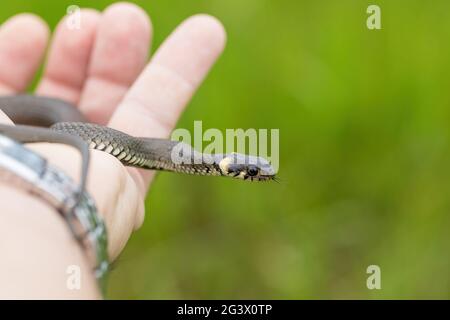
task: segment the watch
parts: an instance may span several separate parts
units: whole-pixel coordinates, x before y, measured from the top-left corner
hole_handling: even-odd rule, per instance
[[[104,291],[107,271],[109,266],[107,248],[107,237],[105,224],[98,214],[94,201],[89,194],[73,181],[70,177],[60,170],[49,164],[47,160],[38,154],[12,139],[0,133],[0,179],[5,179],[25,189],[29,192],[38,196],[55,208],[67,222],[72,233],[85,250],[92,264],[95,275],[99,282],[101,290]]]

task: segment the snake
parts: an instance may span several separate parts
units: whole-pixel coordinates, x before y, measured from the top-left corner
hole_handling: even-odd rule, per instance
[[[190,144],[184,142],[158,138],[135,137],[115,129],[97,124],[89,123],[77,107],[63,100],[57,98],[27,94],[0,96],[0,108],[12,121],[14,125],[0,124],[0,133],[17,140],[22,143],[41,142],[61,143],[70,145],[78,149],[81,153],[82,158],[81,189],[85,186],[89,160],[89,149],[99,150],[113,156],[124,165],[145,169],[165,171],[197,175],[232,177],[238,179],[252,181],[265,181],[276,180],[275,171],[268,160],[262,157],[236,153],[206,154],[194,149]]]

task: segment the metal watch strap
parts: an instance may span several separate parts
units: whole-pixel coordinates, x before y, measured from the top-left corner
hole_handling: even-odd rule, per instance
[[[93,199],[85,192],[80,193],[80,188],[72,179],[61,171],[50,165],[47,160],[36,153],[4,135],[0,135],[0,178],[7,179],[21,186],[31,193],[36,194],[58,210],[66,220],[75,237],[83,246],[93,264],[95,274],[103,291],[105,284],[105,278],[109,265],[108,261],[106,228],[103,221],[99,216]]]

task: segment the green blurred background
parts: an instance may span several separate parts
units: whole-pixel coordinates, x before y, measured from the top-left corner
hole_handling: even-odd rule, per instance
[[[187,16],[201,12],[212,14],[222,21],[228,33],[228,45],[222,57],[190,104],[178,126],[192,129],[194,120],[203,120],[203,128],[280,128],[280,183],[245,183],[233,180],[186,176],[166,173],[158,176],[147,199],[146,223],[131,239],[110,276],[108,298],[286,298],[450,298],[450,162],[450,2],[446,0],[422,1],[365,1],[349,0],[321,1],[215,0],[137,1],[151,16],[154,27],[154,49]],[[40,14],[53,28],[70,4],[103,9],[114,1],[80,1],[20,0],[1,3],[0,22],[16,13],[26,11]],[[366,29],[366,9],[369,4],[379,4],[382,14],[382,31]],[[381,266],[382,289],[370,291],[366,286],[366,267],[372,264]]]

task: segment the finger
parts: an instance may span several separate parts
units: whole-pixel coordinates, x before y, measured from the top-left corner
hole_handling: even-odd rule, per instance
[[[97,11],[90,9],[83,9],[80,13],[80,28],[71,28],[68,23],[68,16],[61,20],[56,29],[52,42],[46,66],[44,71],[44,75],[37,89],[37,94],[55,97],[65,100],[74,104],[78,103],[87,73],[88,65],[94,40],[98,22],[100,16]]]
[[[203,79],[224,48],[225,40],[225,32],[220,22],[211,16],[203,15],[196,15],[183,22],[169,37],[161,46],[152,60],[129,91],[111,119],[110,126],[135,136],[152,137],[167,137],[174,126],[180,114]],[[140,170],[142,191],[145,191],[152,177],[151,173]]]
[[[39,17],[29,14],[20,14],[11,18],[2,25],[0,29],[0,94],[6,94],[24,91],[29,84],[38,69],[44,55],[48,39],[49,31],[47,25]]]
[[[80,108],[91,121],[103,124],[107,123],[111,115],[123,97],[125,93],[145,66],[149,51],[151,32],[151,23],[146,13],[136,5],[127,3],[118,3],[107,8],[101,19],[88,73],[88,78],[80,102]]]

